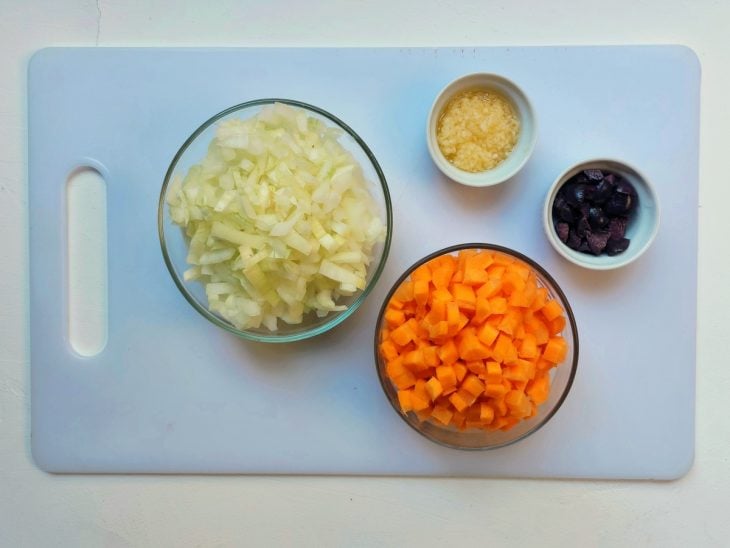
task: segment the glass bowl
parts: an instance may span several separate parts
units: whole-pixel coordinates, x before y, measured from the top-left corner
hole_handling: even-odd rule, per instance
[[[389,251],[392,231],[392,209],[390,196],[386,180],[381,168],[368,146],[349,126],[335,116],[317,107],[294,100],[270,98],[251,101],[231,107],[213,116],[192,133],[175,155],[164,178],[158,205],[158,231],[164,260],[175,284],[185,298],[201,315],[214,324],[242,338],[262,342],[288,342],[310,338],[331,329],[345,320],[361,305],[376,283],[383,269]],[[200,162],[205,156],[219,123],[232,118],[245,119],[252,117],[265,107],[275,103],[283,103],[306,111],[307,115],[322,121],[326,126],[342,130],[338,141],[353,157],[359,164],[386,231],[384,240],[376,244],[372,251],[372,260],[368,267],[365,288],[347,298],[342,297],[336,302],[346,306],[345,310],[332,312],[321,318],[312,312],[306,314],[302,323],[294,325],[279,321],[278,331],[273,332],[264,326],[258,328],[241,330],[217,313],[209,310],[207,296],[203,284],[195,281],[185,281],[183,274],[190,266],[186,260],[189,242],[182,228],[172,221],[167,201],[172,181],[179,175],[184,176],[192,166]]]
[[[468,243],[453,246],[437,251],[423,258],[407,269],[394,284],[384,301],[375,327],[375,360],[378,378],[388,400],[398,415],[410,426],[420,434],[432,441],[447,447],[466,450],[485,450],[507,446],[525,438],[538,430],[552,418],[565,400],[569,392],[577,370],[579,345],[577,328],[574,315],[565,295],[554,279],[537,263],[519,252],[497,245],[481,243]],[[551,385],[548,399],[538,407],[536,414],[530,418],[522,420],[509,430],[487,430],[472,428],[460,430],[452,425],[447,426],[427,420],[422,422],[413,411],[403,412],[400,407],[396,388],[386,373],[386,363],[379,351],[380,335],[384,325],[384,317],[387,306],[396,291],[410,276],[416,268],[438,257],[449,254],[454,255],[460,251],[470,249],[490,250],[507,256],[526,265],[535,273],[538,286],[545,287],[550,297],[558,301],[565,312],[566,324],[561,334],[567,343],[567,354],[565,360],[558,366],[551,369]]]

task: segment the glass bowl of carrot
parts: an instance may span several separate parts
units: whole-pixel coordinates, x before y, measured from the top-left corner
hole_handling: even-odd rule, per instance
[[[387,398],[406,423],[430,440],[448,447],[474,450],[499,448],[519,441],[540,429],[554,416],[568,395],[577,369],[579,344],[575,317],[564,293],[548,272],[533,260],[512,249],[486,243],[468,243],[445,248],[423,258],[407,269],[390,290],[380,311],[375,332],[375,358],[378,375]]]

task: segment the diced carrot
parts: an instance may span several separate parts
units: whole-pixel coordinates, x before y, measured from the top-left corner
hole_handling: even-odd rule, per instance
[[[465,364],[469,372],[470,372],[478,376],[485,375],[486,373],[486,369],[485,364],[483,360],[472,360],[474,361],[469,361]]]
[[[526,368],[521,364],[517,363],[517,364],[508,366],[502,369],[502,374],[503,378],[512,381],[527,381],[529,378],[527,374]]]
[[[500,279],[490,278],[476,290],[476,294],[477,298],[482,298],[489,299],[492,297],[496,296],[500,293],[502,284]]]
[[[526,391],[531,400],[537,405],[540,405],[546,401],[549,395],[550,381],[548,374],[544,374],[536,378],[528,384]]]
[[[522,406],[525,399],[525,395],[524,392],[517,390],[511,390],[505,395],[504,400],[510,410],[520,409]]]
[[[428,323],[435,326],[438,322],[446,320],[446,311],[447,301],[446,301],[436,299],[431,301],[431,307],[428,313],[425,315],[424,320]]]
[[[398,350],[392,340],[386,339],[381,342],[379,346],[381,356],[386,360],[390,360],[395,359],[398,355]]]
[[[406,321],[405,315],[403,311],[392,308],[389,307],[384,314],[384,318],[389,327],[393,328],[398,326],[402,324]]]
[[[419,421],[423,422],[427,421],[431,418],[432,408],[431,406],[428,406],[424,409],[423,409],[415,411],[416,414]]]
[[[431,368],[438,366],[441,362],[438,356],[438,346],[426,345],[421,348],[423,357],[423,361],[425,365]]]
[[[425,280],[418,280],[414,282],[413,289],[414,299],[418,304],[423,306],[427,303],[429,295],[429,281]]]
[[[391,304],[399,301],[403,303],[409,302],[413,300],[413,282],[409,280],[402,283],[394,293],[394,298],[395,299],[391,300]]]
[[[533,301],[530,307],[531,310],[536,311],[540,310],[547,302],[548,296],[548,290],[544,287],[537,287]]]
[[[449,409],[445,406],[439,405],[435,405],[430,415],[441,423],[445,425],[449,424],[452,418],[454,413]]]
[[[422,321],[416,321],[415,329],[416,335],[414,342],[427,339],[430,335],[430,331],[427,325]],[[420,314],[419,317],[423,317]]]
[[[550,300],[544,305],[540,311],[547,320],[551,321],[563,314],[562,308],[558,302],[554,300]]]
[[[485,283],[489,278],[486,268],[492,263],[493,259],[488,253],[478,253],[466,258],[464,266],[464,271],[462,283],[469,285],[477,285]]]
[[[458,325],[457,326],[457,333],[463,329],[470,321],[469,322],[469,317],[464,314],[464,313],[460,312]]]
[[[417,379],[413,389],[414,396],[419,396],[426,399],[430,400],[428,393],[426,389],[426,380],[422,379]]]
[[[405,303],[394,296],[395,297],[392,297],[388,304],[388,308],[394,309],[397,310],[403,310]]]
[[[519,381],[513,380],[511,381],[510,381],[512,389],[517,390],[524,392],[525,389],[527,385],[528,381]]]
[[[463,281],[463,273],[466,266],[466,262],[468,258],[477,254],[479,250],[471,249],[466,249],[457,254],[457,264],[456,273],[462,277],[459,281]]]
[[[410,342],[415,340],[417,336],[416,329],[418,324],[414,318],[412,318],[407,321],[391,332],[391,339],[400,346],[404,346]]]
[[[416,379],[415,375],[411,371],[406,371],[406,372],[396,377],[392,378],[392,380],[396,387],[401,390],[407,389],[412,387],[415,385]]]
[[[506,297],[496,296],[489,299],[490,309],[492,314],[503,314],[507,312],[508,308],[508,303]]]
[[[504,273],[501,279],[503,292],[508,295],[510,295],[516,291],[522,291],[525,285],[525,281],[511,268],[508,268]]]
[[[488,403],[482,402],[480,405],[480,419],[484,425],[488,425],[494,420],[494,416],[495,412],[493,407]]]
[[[476,333],[473,328],[469,329],[465,327],[460,334],[460,339],[458,343],[458,349],[460,358],[465,361],[480,360],[488,358],[491,356],[490,349],[477,338]]]
[[[450,365],[454,363],[458,360],[459,355],[457,347],[453,339],[449,339],[449,340],[439,347],[437,351],[438,356],[442,363],[446,365]]]
[[[411,372],[417,373],[428,368],[424,361],[423,351],[420,347],[416,349],[406,353],[403,357],[403,363]]]
[[[516,260],[510,257],[512,260],[509,265],[509,270],[517,274],[522,280],[527,280],[532,272],[532,269],[526,264]]]
[[[504,316],[498,327],[499,331],[501,331],[509,335],[514,335],[515,331],[522,321],[521,313],[515,309],[510,309]]]
[[[516,290],[511,294],[508,302],[510,306],[524,308],[528,308],[531,306],[536,294],[537,288],[535,284],[532,280],[528,280],[522,289]]]
[[[533,315],[528,313],[523,316],[523,322],[526,328],[534,335],[538,346],[542,346],[548,342],[550,335],[548,328],[545,323]]]
[[[443,340],[448,337],[449,330],[448,325],[446,321],[441,321],[434,325],[429,328],[429,338],[434,342]]]
[[[503,333],[500,333],[495,342],[492,354],[496,361],[504,363],[511,363],[517,359],[517,352],[509,336]]]
[[[466,428],[483,428],[484,424],[481,420],[480,413],[480,404],[474,404],[468,408],[466,412]]]
[[[506,269],[505,265],[499,264],[494,264],[487,268],[490,278],[495,279],[501,280]],[[495,262],[499,260],[498,258],[495,258]]]
[[[508,391],[501,382],[497,384],[491,383],[487,383],[485,390],[485,394],[491,397],[496,398],[502,398]]]
[[[431,401],[435,401],[438,396],[443,392],[443,387],[439,380],[435,377],[431,377],[426,383],[425,387]]]
[[[401,409],[405,412],[411,411],[413,408],[411,396],[412,396],[412,390],[399,390],[397,395]]]
[[[437,367],[435,373],[437,378],[441,384],[443,388],[448,388],[456,386],[457,382],[456,374],[452,366],[446,365],[442,365]]]
[[[461,283],[456,283],[451,285],[451,291],[460,310],[474,312],[476,305],[476,296],[472,287]]]
[[[502,424],[498,430],[507,431],[514,427],[518,423],[518,419],[514,417],[506,416],[501,418]]]
[[[416,268],[411,274],[411,280],[414,282],[420,281],[431,282],[431,271],[429,263],[425,263]]]
[[[484,344],[490,346],[496,339],[499,334],[499,330],[495,327],[490,324],[485,323],[478,329],[477,334],[477,338]]]
[[[566,326],[566,320],[564,316],[559,316],[549,322],[549,331],[551,336],[555,336],[560,334]]]
[[[458,327],[460,319],[460,315],[459,308],[458,304],[454,301],[447,302],[446,313],[447,315],[446,320],[450,331],[453,330],[453,334],[456,334]]]
[[[497,328],[501,322],[504,316],[504,314],[496,314],[492,313],[485,322],[494,327]]]
[[[477,324],[481,324],[490,314],[491,310],[489,302],[487,298],[477,297],[475,308],[475,313],[472,319],[472,323]]]
[[[537,358],[530,360],[518,359],[518,364],[522,364],[526,373],[528,380],[534,378],[537,370],[536,367],[536,362]]]
[[[389,377],[393,378],[398,377],[408,371],[404,365],[404,356],[397,356],[397,357],[387,361],[386,366],[386,372]]]
[[[450,283],[453,275],[456,269],[456,262],[451,255],[446,255],[437,259],[437,263],[432,270],[432,277],[431,279],[434,286],[438,289],[446,289]]]
[[[450,396],[449,400],[456,410],[460,412],[463,412],[471,405],[468,398],[464,398],[462,391],[457,391]]]
[[[465,422],[466,418],[464,414],[460,412],[456,411],[453,414],[451,421],[451,424],[460,430],[465,430]]]
[[[538,352],[536,340],[535,335],[531,333],[526,333],[523,339],[518,352],[519,357],[524,358],[530,359],[538,357]]]
[[[461,388],[472,394],[473,396],[478,397],[484,392],[485,386],[474,374],[469,374],[471,375],[467,375],[462,383]]]
[[[536,364],[536,369],[538,372],[542,371],[546,371],[556,366],[556,363],[551,362],[541,357],[537,359]]]
[[[561,363],[565,358],[567,354],[567,342],[561,337],[553,337],[547,343],[543,352],[543,358],[553,363]]]
[[[499,362],[493,361],[486,361],[486,374],[488,383],[501,383],[502,377],[502,370],[501,366]]]
[[[450,291],[446,288],[435,288],[431,294],[431,301],[442,301],[447,303],[453,300],[453,296]]]
[[[462,382],[467,372],[467,368],[463,362],[458,361],[452,365],[456,376],[457,382]]]
[[[386,306],[378,338],[378,351],[388,377],[397,389],[398,401],[402,412],[414,411],[419,419],[461,429],[470,428],[506,430],[538,413],[538,407],[549,398],[550,383],[549,370],[564,361],[568,350],[567,341],[558,335],[565,329],[566,319],[562,306],[551,298],[546,288],[538,286],[535,274],[527,264],[499,252],[468,250],[455,255],[442,256],[422,265],[396,290]]]

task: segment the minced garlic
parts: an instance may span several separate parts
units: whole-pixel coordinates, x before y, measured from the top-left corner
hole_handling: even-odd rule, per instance
[[[520,129],[519,119],[512,104],[503,96],[491,90],[478,89],[462,92],[451,99],[443,110],[437,126],[437,141],[440,149],[448,161],[458,168],[470,172],[479,172],[494,168],[508,156],[517,142]]]

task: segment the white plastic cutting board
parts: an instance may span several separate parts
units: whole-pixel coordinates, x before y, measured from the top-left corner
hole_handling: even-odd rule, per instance
[[[648,478],[677,478],[691,467],[694,449],[694,420],[699,99],[700,68],[694,53],[683,47],[352,49],[46,49],[33,56],[29,70],[30,247],[31,275],[32,452],[40,468],[56,472],[152,472]],[[265,345],[242,341],[207,323],[178,293],[163,263],[156,230],[156,206],[163,176],[178,147],[199,124],[226,107],[259,97],[288,97],[320,106],[344,120],[368,142],[387,176],[394,207],[394,239],[387,266],[375,290],[357,313],[334,331],[309,341],[287,345]],[[438,446],[419,436],[397,417],[383,395],[374,371],[372,342],[375,317],[386,292],[403,269],[430,251],[464,241],[487,241],[515,248],[540,262],[560,282],[576,313],[581,341],[579,370],[569,397],[552,421],[533,436],[513,446],[489,452],[462,452]],[[570,264],[553,252],[541,229],[541,207],[547,188],[564,167],[597,155],[619,158],[638,167],[656,186],[662,206],[662,224],[656,242],[638,262],[616,272],[588,272]],[[429,159],[424,137],[427,112],[437,92],[454,77],[476,71],[496,72],[515,80],[532,99],[539,121],[539,140],[532,159],[513,181],[492,189],[467,189],[443,178]],[[80,165],[97,165],[108,183],[109,340],[105,349],[94,358],[80,358],[68,343],[65,235],[65,180]]]

